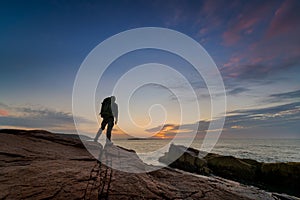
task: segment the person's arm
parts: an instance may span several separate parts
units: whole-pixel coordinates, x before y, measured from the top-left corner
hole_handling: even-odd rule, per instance
[[[118,106],[119,105],[115,104],[115,117],[114,115],[115,119],[115,124],[119,123],[118,122]]]

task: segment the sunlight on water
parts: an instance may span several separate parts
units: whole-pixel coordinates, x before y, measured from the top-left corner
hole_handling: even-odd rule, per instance
[[[223,155],[229,155],[234,156],[240,158],[248,158],[256,160],[262,162],[300,162],[300,139],[220,139],[214,148],[213,147],[212,153],[215,153]],[[126,148],[135,150],[138,153],[143,153],[152,152],[168,144],[171,140],[114,140],[115,144],[119,145]],[[192,148],[200,149],[203,140],[195,140],[191,146]]]

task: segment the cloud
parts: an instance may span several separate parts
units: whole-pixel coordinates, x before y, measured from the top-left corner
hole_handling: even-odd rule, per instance
[[[0,109],[0,116],[8,116],[8,111],[4,110],[5,109]]]
[[[253,64],[237,64],[229,67],[223,68],[221,70],[222,74],[223,74],[228,77],[233,78],[240,79],[238,80],[260,79],[267,76],[272,70],[270,66],[259,64],[251,65]]]
[[[283,1],[279,8],[276,11],[268,29],[266,33],[266,37],[276,37],[285,34],[291,35],[292,34],[294,35],[295,30],[299,31],[300,27],[299,26],[300,13],[299,10],[300,6],[300,2],[296,0],[285,0],[287,1]]]
[[[164,21],[164,26],[168,27],[172,27],[177,26],[184,23],[189,23],[191,17],[195,19],[197,12],[195,12],[199,6],[201,2],[193,2],[193,4],[188,3],[190,2],[184,1],[178,1],[174,0],[172,1],[167,1],[163,4],[162,5],[160,1],[152,1],[152,5],[159,13],[160,9],[162,12],[160,13],[162,17],[160,18]],[[167,10],[169,12],[164,12]]]
[[[299,119],[300,121],[300,102],[296,102],[294,103],[284,104],[270,107],[239,110],[235,110],[227,113],[228,115],[226,118],[225,124],[222,132],[228,133],[247,130],[249,134],[255,134],[256,130],[262,128],[264,129],[269,128],[276,130],[277,129],[289,131],[292,126],[294,131],[296,126],[296,128],[300,128]],[[192,132],[195,125],[198,125],[197,136],[202,138],[206,133],[209,127],[210,121],[203,121],[203,120],[195,123],[178,125],[180,124],[167,124],[163,126],[158,126],[145,131],[155,132],[159,131],[160,137],[164,134],[164,137],[173,137],[177,134],[181,134],[183,136],[188,136]],[[268,132],[264,133],[257,133],[266,136],[272,136],[273,132]],[[182,132],[176,132],[179,128],[183,130]],[[282,134],[287,134],[290,132],[284,132]]]
[[[208,128],[209,124],[209,121],[203,121],[205,120],[194,123],[184,124],[178,125],[180,124],[167,124],[159,126],[154,127],[149,129],[144,130],[150,132],[157,132],[155,136],[153,137],[166,138],[171,138],[175,136],[177,134],[181,134],[181,136],[185,137],[190,135],[192,132],[197,131],[198,136],[200,135],[204,136],[203,135]],[[196,131],[195,129],[198,125],[198,129]]]
[[[227,113],[230,115],[226,120],[226,126],[242,126],[247,128],[260,127],[272,126],[273,127],[280,126],[288,128],[290,123],[298,123],[300,119],[300,102],[293,103],[285,104],[264,108],[253,109],[239,110],[235,110]]]
[[[198,31],[197,31],[196,36],[200,39],[201,43],[206,43],[215,41],[219,40],[215,37],[221,34],[220,33],[226,26],[226,19],[228,20],[227,15],[228,17],[229,12],[236,9],[236,2],[234,1],[218,0],[220,1],[211,1],[207,0],[202,2],[202,4],[197,12],[197,16],[190,16],[190,20],[195,22],[194,23],[193,27],[198,27]]]
[[[176,126],[173,124],[166,124],[164,125],[158,126],[148,129],[147,129],[144,131],[151,132],[157,132],[159,131],[168,129],[169,130],[177,130],[178,128],[178,126]]]
[[[231,49],[241,49],[238,51],[233,51],[234,53],[230,56],[221,69],[223,76],[233,79],[242,80],[260,80],[268,76],[271,76],[295,67],[300,65],[300,36],[300,13],[298,12],[300,8],[300,2],[298,1],[289,0],[280,2],[274,1],[256,2],[247,4],[243,7],[238,15],[232,14],[236,17],[228,19],[228,29],[223,34],[223,43]]]
[[[75,128],[72,114],[67,112],[57,111],[45,108],[35,108],[30,106],[24,107],[14,107],[1,103],[0,107],[6,107],[9,111],[11,115],[4,115],[0,116],[0,127],[6,127],[8,126],[13,127],[30,128],[34,128],[45,129],[55,131],[63,131],[74,132]],[[81,117],[77,117],[81,122],[86,123],[90,123],[90,121]]]
[[[264,115],[269,114],[275,114],[282,111],[288,111],[300,108],[300,102],[294,102],[296,103],[291,103],[275,106],[263,108],[253,109],[249,109],[241,110],[243,109],[237,110],[235,110],[227,113],[233,114],[234,113],[243,114],[249,116],[257,115],[260,114]]]
[[[0,108],[7,109],[9,108],[9,106],[1,102],[0,103]]]
[[[225,79],[241,81],[240,80],[250,81],[255,80],[262,80],[266,77],[270,77],[286,72],[286,70],[300,65],[300,28],[299,24],[300,18],[300,1],[295,0],[275,1],[253,1],[246,3],[242,1],[208,1],[193,3],[180,3],[172,4],[171,14],[171,18],[176,20],[175,27],[180,29],[182,24],[187,24],[184,29],[192,32],[197,39],[205,42],[211,54],[220,66],[222,74]],[[269,83],[269,79],[264,81]]]
[[[236,95],[250,90],[250,89],[243,87],[236,87],[238,88],[234,88],[228,91],[227,94],[230,95]]]
[[[291,91],[287,92],[279,93],[272,94],[268,96],[267,97],[266,99],[261,102],[265,103],[281,103],[279,102],[288,103],[295,103],[299,101],[300,99],[300,90],[294,90],[296,91]]]
[[[282,99],[299,99],[300,97],[300,90],[296,90],[296,91],[287,92],[283,93],[279,93],[270,95],[269,97],[273,98]]]
[[[152,137],[163,138],[171,138],[178,133],[179,126],[175,124],[166,124],[164,125],[158,126],[148,129],[145,130],[145,131],[153,133],[157,133]]]
[[[234,45],[241,40],[254,32],[254,30],[258,28],[259,25],[263,23],[268,16],[272,11],[273,10],[276,3],[275,1],[257,2],[252,1],[251,3],[243,4],[245,5],[240,5],[238,6],[240,11],[237,15],[229,19],[227,23],[228,24],[227,29],[222,35],[223,39],[223,43],[225,46],[229,46]]]

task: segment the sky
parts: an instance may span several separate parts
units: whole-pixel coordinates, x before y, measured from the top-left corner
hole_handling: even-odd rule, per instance
[[[178,31],[190,37],[201,44],[214,61],[222,76],[226,90],[227,100],[226,120],[222,134],[225,137],[300,138],[300,37],[300,1],[290,0],[248,1],[244,0],[230,1],[222,0],[196,1],[34,1],[0,1],[0,68],[0,128],[44,129],[55,132],[75,133],[72,110],[72,95],[74,82],[79,68],[90,52],[99,44],[111,36],[130,29],[144,27],[161,27]],[[188,135],[192,126],[199,125],[198,133],[199,137],[206,133],[209,122],[218,119],[210,119],[210,101],[211,97],[201,76],[195,74],[190,64],[183,59],[171,53],[152,49],[146,49],[128,53],[120,57],[111,64],[100,81],[95,96],[95,112],[99,111],[100,104],[103,98],[110,95],[112,87],[121,76],[135,66],[155,62],[170,66],[188,79],[196,93],[202,115],[197,119],[187,118],[180,123],[180,105],[170,90],[156,85],[145,85],[134,92],[130,106],[132,119],[144,130],[143,134],[155,135],[162,138],[172,137],[176,134]],[[166,84],[184,97],[184,105],[188,107],[191,103],[185,85],[166,73]],[[93,116],[84,115],[76,117],[84,123],[84,130],[91,136],[97,132],[98,127],[91,123]],[[119,126],[130,123],[120,111]],[[118,126],[114,126],[114,135],[125,136]],[[151,106],[155,104],[161,104],[165,110],[158,106]],[[179,125],[185,129],[178,133]],[[193,108],[189,107],[190,111],[193,115]]]

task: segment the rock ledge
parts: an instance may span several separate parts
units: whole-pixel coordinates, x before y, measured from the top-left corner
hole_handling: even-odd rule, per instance
[[[111,162],[114,166],[115,162],[122,163],[124,159],[128,159],[129,152],[131,152],[113,145],[103,148],[100,144],[91,142],[89,145],[100,152],[110,152],[104,153],[103,161],[99,162],[86,150],[80,140],[62,135],[39,130],[32,131],[16,130],[0,130],[0,199],[117,199],[229,199],[284,199],[280,194],[274,194],[265,192],[254,187],[245,186],[236,182],[225,180],[225,179],[196,175],[169,168],[164,168],[148,173],[128,173],[116,170],[106,165],[107,161]],[[138,163],[138,167],[154,167],[145,165],[137,156],[131,156],[132,163]]]

